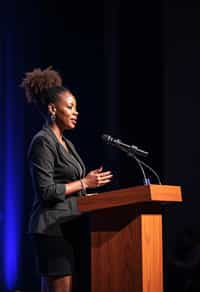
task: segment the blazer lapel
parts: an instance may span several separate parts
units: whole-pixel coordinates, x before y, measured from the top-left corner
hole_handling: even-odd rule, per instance
[[[78,161],[83,171],[83,177],[85,176],[86,172],[84,164],[80,157],[76,151],[72,143],[67,139],[63,136],[64,139],[66,143],[69,147],[71,152],[74,156],[76,158],[73,158],[73,156],[65,150],[65,149],[58,141],[55,135],[51,129],[48,125],[44,125],[43,128],[43,130],[47,132],[52,138],[55,142],[58,150],[61,154],[62,158],[67,162],[65,163],[71,164],[74,166],[77,171],[77,176],[80,177],[79,168],[78,169],[76,160]]]
[[[83,171],[83,177],[85,176],[86,172],[85,166],[82,160],[79,155],[75,149],[75,148],[71,142],[65,137],[63,135],[63,137],[71,152],[76,159],[79,163]]]

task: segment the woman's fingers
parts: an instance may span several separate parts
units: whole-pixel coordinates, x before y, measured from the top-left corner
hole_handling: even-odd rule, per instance
[[[100,166],[97,170],[98,172],[102,172],[103,168],[103,166]]]
[[[103,169],[103,166],[98,167],[100,168],[94,170],[95,173],[101,173]]]
[[[88,188],[99,187],[104,185],[110,182],[113,176],[111,172],[112,171],[106,171],[102,172],[103,168],[102,165],[101,167],[97,169],[92,171],[86,176],[85,181],[86,185]]]
[[[113,176],[109,170],[108,172],[102,173],[98,175],[97,180],[97,186],[101,186],[106,184],[110,182]]]
[[[107,175],[100,177],[100,180],[103,180],[110,179],[114,176],[112,174],[108,174],[110,175]]]
[[[104,181],[101,183],[101,187],[102,186],[110,182],[112,180],[109,179]]]
[[[111,174],[111,171],[105,171],[107,172],[103,172],[98,175],[101,177],[103,177]]]
[[[98,183],[97,182],[97,187],[99,187],[103,186],[107,184],[111,181],[111,179],[107,179],[107,180],[102,181]]]

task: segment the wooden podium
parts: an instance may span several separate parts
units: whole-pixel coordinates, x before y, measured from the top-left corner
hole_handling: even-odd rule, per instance
[[[90,212],[91,216],[90,221],[90,257],[91,259],[89,272],[91,276],[90,292],[163,292],[163,272],[162,229],[162,211],[166,203],[181,202],[182,200],[180,186],[154,185],[134,187],[96,194],[78,198],[78,205],[81,212]]]

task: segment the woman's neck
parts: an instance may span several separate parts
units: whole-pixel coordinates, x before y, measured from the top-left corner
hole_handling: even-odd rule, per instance
[[[62,141],[63,134],[63,130],[55,123],[50,123],[48,124],[51,129],[54,133],[58,140],[58,141]]]

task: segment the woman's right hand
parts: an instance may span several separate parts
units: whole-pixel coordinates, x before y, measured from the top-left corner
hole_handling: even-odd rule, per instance
[[[85,178],[82,179],[83,182],[86,188],[94,188],[103,186],[111,181],[111,180],[113,176],[111,172],[112,171],[107,171],[103,172],[103,167],[101,166],[100,168],[93,170],[88,173]]]

